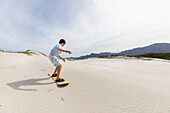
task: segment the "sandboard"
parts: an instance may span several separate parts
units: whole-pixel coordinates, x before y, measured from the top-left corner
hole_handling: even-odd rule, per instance
[[[65,80],[66,81],[60,82],[56,82],[56,83],[58,86],[67,85],[69,84],[69,82]],[[52,77],[53,72],[51,72],[47,75],[51,76],[54,81],[56,80],[56,77]],[[60,76],[59,78],[64,79],[64,78]]]

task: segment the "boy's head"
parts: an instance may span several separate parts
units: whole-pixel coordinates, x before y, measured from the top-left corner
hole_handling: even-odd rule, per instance
[[[61,46],[63,47],[66,43],[67,42],[63,39],[60,39],[59,44],[63,45]]]

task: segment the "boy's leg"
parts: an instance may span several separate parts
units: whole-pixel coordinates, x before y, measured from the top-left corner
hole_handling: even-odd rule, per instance
[[[56,67],[57,71],[57,76],[56,80],[60,79],[59,78],[62,66],[61,64]]]
[[[55,75],[59,67],[59,65],[58,65],[55,70],[53,74]]]

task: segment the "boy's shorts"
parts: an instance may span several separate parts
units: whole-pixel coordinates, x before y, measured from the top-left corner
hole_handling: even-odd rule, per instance
[[[60,64],[59,60],[55,57],[53,57],[55,56],[50,54],[49,57],[50,60],[53,65],[56,66],[60,65]]]

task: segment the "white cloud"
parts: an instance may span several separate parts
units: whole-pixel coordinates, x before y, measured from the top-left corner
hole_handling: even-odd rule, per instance
[[[92,52],[101,52],[103,51],[118,52],[122,50],[145,45],[151,44],[155,42],[170,42],[169,34],[170,26],[170,17],[169,13],[170,9],[170,1],[166,0],[144,0],[140,1],[134,0],[87,0],[82,1],[76,0],[69,0],[63,1],[55,0],[46,2],[39,0],[31,0],[26,2],[17,0],[15,2],[11,0],[2,0],[0,3],[0,44],[1,48],[6,48],[10,50],[32,49],[39,50],[48,54],[51,48],[57,43],[60,38],[64,38],[67,40],[67,44],[66,49],[72,49],[73,55],[71,56],[76,56],[88,54]],[[64,54],[63,54],[65,56],[69,56]]]

